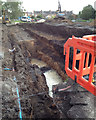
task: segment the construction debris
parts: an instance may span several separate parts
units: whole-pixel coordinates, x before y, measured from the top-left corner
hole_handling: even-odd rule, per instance
[[[15,48],[11,49],[13,50],[9,49],[9,52],[14,52],[15,50]]]

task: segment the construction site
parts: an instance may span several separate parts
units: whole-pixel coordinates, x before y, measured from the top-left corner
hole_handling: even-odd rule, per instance
[[[86,22],[82,23],[83,22],[73,22],[65,18],[57,17],[56,19],[52,19],[41,22],[35,22],[31,23],[29,22],[12,24],[11,22],[7,23],[6,21],[0,23],[0,80],[0,119],[4,120],[17,119],[15,120],[32,119],[68,119],[77,120],[81,118],[85,120],[89,119],[96,120],[96,49],[95,51],[96,40],[95,21],[90,23]]]
[[[69,77],[68,77],[65,71],[65,57],[63,53],[63,46],[69,37],[73,37],[70,35],[73,35],[77,37],[81,37],[85,35],[91,35],[95,32],[89,29],[80,28],[65,26],[54,26],[47,23],[31,24],[25,23],[21,24],[12,26],[0,25],[0,29],[2,34],[2,52],[0,52],[2,60],[2,80],[0,85],[2,85],[2,118],[14,118],[18,119],[20,111],[18,105],[18,98],[16,90],[17,86],[18,86],[19,93],[22,113],[22,118],[94,118],[95,113],[95,96],[82,87],[78,83],[72,84],[75,82]],[[50,86],[54,88],[57,87],[60,89],[65,88],[70,85],[72,86],[70,88],[60,92],[54,92]],[[72,60],[69,62],[72,63]],[[52,82],[53,79],[53,84]],[[49,80],[49,85],[48,83]]]

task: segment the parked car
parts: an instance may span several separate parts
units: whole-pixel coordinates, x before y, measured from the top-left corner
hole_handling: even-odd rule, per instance
[[[31,18],[27,18],[27,22],[31,22]]]
[[[44,23],[45,21],[45,19],[41,19],[36,22],[38,23]]]
[[[23,16],[22,18],[21,16],[21,21],[26,22],[27,22],[27,16]]]
[[[22,18],[21,16],[21,21],[26,22],[31,22],[31,18],[30,18],[27,16],[23,16]]]

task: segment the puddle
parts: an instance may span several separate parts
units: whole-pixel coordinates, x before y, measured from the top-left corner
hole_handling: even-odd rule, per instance
[[[52,91],[52,86],[57,84],[62,83],[62,79],[55,70],[51,69],[53,70],[50,70],[44,73],[45,77],[46,77],[46,81],[49,88],[49,91]],[[31,60],[32,66],[34,64],[38,65],[39,68],[47,66],[48,65],[44,62],[36,59],[32,59],[32,62]],[[53,96],[52,92],[49,92],[50,97],[54,97]]]
[[[32,65],[36,64],[39,68],[41,68],[46,66],[48,65],[44,62],[40,60],[34,59],[32,59],[31,62]]]
[[[49,88],[49,91],[52,91],[52,86],[57,84],[62,83],[62,79],[55,70],[50,70],[44,73],[44,76],[45,74],[47,84]],[[52,92],[49,92],[50,97],[54,97],[53,96]]]
[[[0,59],[4,58],[4,52],[0,52]]]

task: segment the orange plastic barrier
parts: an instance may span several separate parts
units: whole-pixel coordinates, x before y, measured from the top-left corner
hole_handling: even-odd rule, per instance
[[[83,38],[78,38],[74,36],[73,35],[71,39],[70,37],[64,45],[64,56],[66,53],[65,66],[65,70],[67,74],[71,79],[76,80],[76,82],[80,84],[83,87],[96,96],[96,85],[95,87],[96,83],[92,81],[94,80],[92,79],[96,79],[96,75],[95,77],[96,71],[96,47],[95,49],[96,45],[96,36],[94,35],[86,35],[88,36],[83,36]],[[70,58],[72,62],[71,67],[70,66]],[[71,55],[71,59],[70,57]]]

